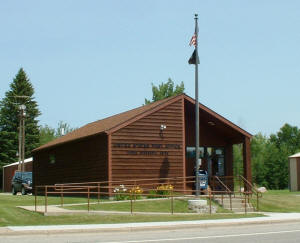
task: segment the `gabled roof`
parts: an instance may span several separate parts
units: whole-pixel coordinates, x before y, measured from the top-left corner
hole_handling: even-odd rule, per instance
[[[110,134],[128,125],[133,122],[146,116],[154,112],[163,108],[168,105],[181,99],[184,99],[194,104],[195,104],[195,100],[188,96],[184,94],[179,95],[168,98],[146,105],[112,116],[107,118],[90,123],[84,126],[54,140],[33,150],[33,152],[69,142],[85,138],[91,136],[103,133]],[[216,118],[230,127],[243,135],[248,137],[252,137],[252,135],[231,122],[213,111],[207,107],[199,103],[199,108],[203,110]]]
[[[118,114],[112,116],[107,118],[90,123],[79,128],[46,144],[39,147],[33,150],[33,152],[68,142],[99,134],[104,133],[110,134],[112,130],[115,130],[116,128],[125,124],[129,121],[133,120],[141,115],[146,115],[157,110],[158,109],[162,108],[176,100],[180,99],[181,95],[168,98],[146,105]]]
[[[293,155],[289,156],[289,158],[300,158],[300,152],[298,153],[297,153]]]
[[[253,135],[249,133],[243,129],[217,113],[204,105],[200,103],[199,104],[199,109],[204,111],[210,115],[226,125],[236,131],[247,137],[251,138],[252,136]],[[187,100],[193,104],[195,105],[196,103],[194,99],[186,95],[184,95],[186,100]],[[200,118],[201,120],[201,117]]]
[[[17,165],[19,164],[19,161],[3,166],[3,168],[6,167]],[[32,162],[33,160],[32,156],[31,158],[28,158],[24,160],[24,163]]]

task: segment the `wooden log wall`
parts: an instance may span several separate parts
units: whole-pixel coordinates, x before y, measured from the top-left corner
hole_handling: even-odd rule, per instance
[[[182,177],[184,165],[183,157],[184,149],[183,114],[183,99],[182,99],[171,104],[166,107],[151,114],[117,131],[111,135],[111,171],[112,180],[140,179],[151,178]],[[167,127],[162,132],[160,128],[163,124]]]
[[[37,151],[34,155],[33,177],[34,185],[52,185],[56,183],[72,183],[83,182],[104,181],[108,180],[107,173],[108,168],[107,135],[103,134],[91,137],[85,139],[67,143],[45,150]],[[55,159],[55,163],[51,163],[50,156],[54,155]]]

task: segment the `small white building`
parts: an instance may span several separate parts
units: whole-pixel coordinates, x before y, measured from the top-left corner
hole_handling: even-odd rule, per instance
[[[18,170],[19,161],[16,162],[8,165],[3,166],[3,192],[11,192],[11,181],[14,175],[16,170]],[[28,172],[32,172],[32,168],[33,158],[29,158],[24,160],[24,171]]]
[[[290,191],[300,191],[300,152],[289,157],[289,185]]]

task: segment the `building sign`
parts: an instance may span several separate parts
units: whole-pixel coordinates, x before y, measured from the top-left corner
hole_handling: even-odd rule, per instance
[[[166,144],[146,143],[113,143],[113,148],[124,148],[128,149],[127,152],[128,155],[139,155],[152,156],[156,155],[163,156],[167,156],[169,152],[170,151],[166,151],[166,149],[173,149],[178,150],[182,147],[178,144]],[[135,150],[137,149],[144,149],[142,150]],[[150,149],[152,150],[147,150]]]

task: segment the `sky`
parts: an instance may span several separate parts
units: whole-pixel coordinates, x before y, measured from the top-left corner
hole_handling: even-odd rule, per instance
[[[187,63],[194,49],[188,45],[194,31],[194,14],[199,13],[199,55],[201,63],[199,67],[199,101],[226,118],[253,134],[260,132],[266,135],[277,132],[286,123],[300,127],[299,97],[300,85],[300,1],[253,0],[183,1],[170,0],[132,1],[117,0],[107,1],[96,0],[48,1],[1,1],[0,14],[0,99],[3,98],[19,68],[23,67],[35,89],[35,99],[38,103],[42,114],[39,118],[41,124],[56,127],[59,121],[67,122],[72,127],[79,127],[91,122],[143,105],[144,99],[152,97],[151,83],[158,85],[170,78],[178,85],[182,80],[185,85],[185,94],[195,98],[194,66]]]

